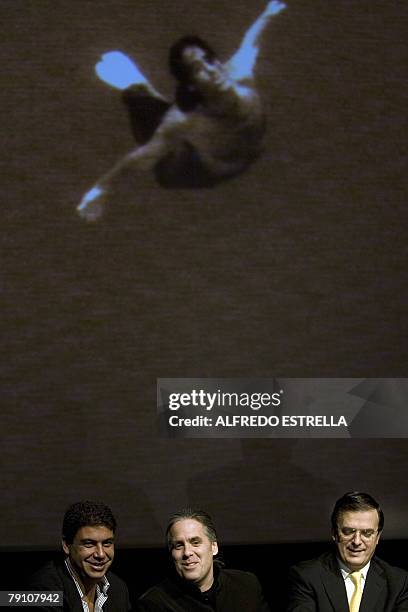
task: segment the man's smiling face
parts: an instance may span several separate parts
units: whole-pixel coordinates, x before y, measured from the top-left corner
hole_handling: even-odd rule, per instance
[[[64,552],[68,555],[73,568],[83,584],[91,582],[99,582],[106,573],[113,561],[114,555],[114,533],[107,527],[103,525],[98,525],[94,526],[85,526],[80,528],[77,532],[72,543],[62,542]]]
[[[375,509],[360,511],[349,511],[341,513],[339,516],[336,533],[333,533],[333,539],[336,545],[339,558],[350,570],[357,571],[364,567],[373,556],[381,534],[378,530],[379,524],[379,516]]]
[[[194,519],[182,519],[174,523],[170,531],[171,545],[171,555],[173,559],[177,573],[184,579],[193,583],[202,591],[208,590],[211,586],[213,582],[213,557],[218,551],[218,547],[217,542],[210,540],[203,524]]]

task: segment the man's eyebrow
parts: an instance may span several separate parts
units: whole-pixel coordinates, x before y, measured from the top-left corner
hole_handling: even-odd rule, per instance
[[[96,540],[94,540],[90,538],[84,538],[80,540],[80,543],[96,543]]]
[[[97,544],[99,541],[89,538],[85,538],[80,540],[80,543],[88,543]],[[105,540],[100,541],[102,543],[111,542],[115,541],[113,535],[112,537],[104,539]]]

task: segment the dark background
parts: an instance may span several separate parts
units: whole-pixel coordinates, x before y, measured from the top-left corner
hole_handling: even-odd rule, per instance
[[[112,505],[120,523],[119,542],[126,548],[160,546],[168,513],[188,503],[202,505],[214,514],[223,543],[239,545],[326,541],[332,502],[348,489],[366,489],[381,500],[386,513],[386,538],[407,538],[406,469],[408,450],[405,440],[172,440],[161,438],[156,429],[155,383],[157,377],[366,377],[406,375],[407,295],[406,270],[406,39],[408,6],[405,2],[366,0],[291,0],[265,33],[258,69],[260,90],[267,110],[269,127],[263,157],[244,175],[209,191],[164,190],[149,176],[130,177],[114,192],[107,218],[95,225],[85,225],[75,214],[76,205],[95,180],[133,146],[128,120],[118,94],[98,81],[92,69],[102,52],[117,48],[135,57],[141,68],[167,96],[174,86],[166,68],[168,46],[180,35],[196,32],[212,43],[224,59],[234,52],[244,31],[265,6],[263,2],[204,0],[189,1],[1,0],[0,9],[3,48],[0,95],[3,121],[0,167],[2,182],[1,343],[1,470],[2,514],[0,544],[4,551],[57,548],[62,515],[67,505],[81,498],[99,498]]]

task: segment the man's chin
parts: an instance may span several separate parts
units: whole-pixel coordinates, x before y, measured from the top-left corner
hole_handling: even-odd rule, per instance
[[[364,557],[356,555],[352,555],[347,558],[347,563],[346,563],[351,570],[357,571],[363,567],[368,562]]]
[[[200,579],[199,578],[199,571],[191,569],[192,570],[185,570],[180,574],[183,579],[189,582],[195,582]]]
[[[194,572],[185,572],[182,577],[186,580],[192,582],[198,581],[199,577],[198,573]]]

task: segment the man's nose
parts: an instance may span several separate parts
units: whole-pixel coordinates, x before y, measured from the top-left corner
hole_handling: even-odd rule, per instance
[[[100,544],[96,544],[95,548],[94,553],[93,553],[95,557],[102,558],[105,556],[105,551],[103,546],[102,543],[98,543]]]
[[[186,544],[184,548],[184,557],[188,557],[191,556],[192,552],[192,548],[190,544]]]
[[[361,534],[359,530],[356,530],[353,535],[352,541],[357,545],[359,545],[361,542]]]

